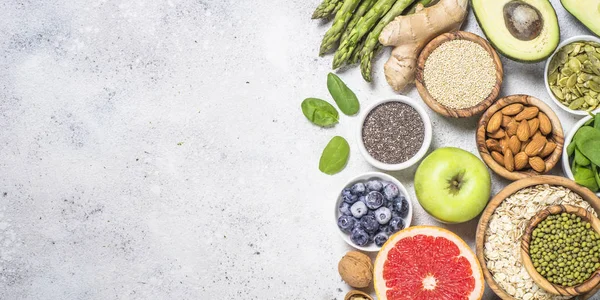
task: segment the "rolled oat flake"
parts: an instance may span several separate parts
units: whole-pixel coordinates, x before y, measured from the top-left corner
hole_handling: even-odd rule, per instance
[[[381,162],[389,164],[398,164],[406,161],[413,157],[419,150],[423,144],[425,131],[423,121],[418,112],[413,108],[406,104],[398,102],[388,102],[377,106],[368,114],[364,122],[362,130],[362,136],[365,147],[370,155],[375,159]]]

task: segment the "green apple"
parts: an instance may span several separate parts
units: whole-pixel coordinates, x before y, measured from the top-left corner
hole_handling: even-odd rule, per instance
[[[479,215],[485,207],[490,197],[491,187],[491,179],[488,169],[480,159],[469,152],[458,148],[448,147],[435,150],[422,161],[415,174],[414,183],[417,198],[422,207],[432,216],[442,222],[451,223],[460,223],[468,221]]]

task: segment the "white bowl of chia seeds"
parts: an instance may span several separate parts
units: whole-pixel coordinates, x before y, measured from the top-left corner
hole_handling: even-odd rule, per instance
[[[413,205],[407,190],[400,181],[388,174],[377,172],[368,172],[350,179],[340,190],[335,201],[334,216],[338,231],[343,240],[349,245],[357,249],[368,252],[377,252],[391,235],[410,226],[413,213]]]
[[[567,39],[560,44],[555,51],[547,60],[545,65],[544,74],[544,81],[547,92],[556,105],[562,109],[570,113],[577,115],[588,115],[588,112],[585,108],[581,109],[572,109],[567,105],[562,103],[553,92],[549,82],[549,73],[550,65],[555,56],[566,46],[573,43],[580,42],[593,42],[600,43],[600,38],[594,36],[588,35],[578,35]],[[592,110],[595,112],[600,112],[600,106]],[[578,81],[577,84],[582,83]],[[596,96],[600,98],[600,95]]]
[[[416,100],[403,96],[399,96],[395,99],[383,99],[372,104],[361,114],[357,135],[357,140],[360,151],[363,156],[370,164],[379,169],[390,171],[396,171],[406,169],[414,165],[424,157],[430,146],[432,138],[432,128],[431,121],[426,111]]]

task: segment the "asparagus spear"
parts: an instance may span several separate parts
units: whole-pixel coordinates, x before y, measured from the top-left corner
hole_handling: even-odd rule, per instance
[[[358,8],[357,8],[348,24],[341,38],[341,40],[345,40],[349,35],[351,31],[355,26],[364,14],[370,10],[370,9],[376,1],[377,0],[363,0]]]
[[[365,81],[371,82],[371,67],[372,59],[377,52],[381,47],[378,38],[384,27],[396,17],[401,14],[405,15],[414,13],[418,4],[422,4],[424,6],[428,5],[433,0],[420,0],[414,3],[414,0],[410,1],[404,0],[398,0],[386,15],[383,17],[375,28],[367,37],[365,41],[365,44],[362,49],[360,55],[361,69],[361,73]]]
[[[365,44],[361,52],[360,56],[361,64],[361,72],[363,77],[367,82],[371,82],[371,60],[374,54],[374,49],[379,43],[378,38],[380,34],[384,27],[396,17],[401,14],[407,7],[416,0],[398,0],[392,7],[384,16],[375,27],[368,35],[366,39]]]
[[[359,62],[360,60],[360,53],[363,47],[364,47],[365,39],[362,39],[359,43],[358,45],[353,52],[349,60],[349,64],[355,64]]]
[[[357,24],[352,30],[346,39],[342,40],[338,49],[335,54],[333,64],[333,68],[336,69],[349,60],[358,43],[364,35],[368,33],[381,17],[386,14],[388,11],[397,0],[378,0],[369,11],[359,20]]]
[[[323,0],[323,1],[315,10],[312,16],[312,19],[328,18],[329,17],[335,13],[337,7],[339,10],[338,4],[342,4],[343,0]]]
[[[359,0],[344,0],[342,6],[335,16],[332,27],[327,31],[322,41],[320,49],[320,55],[322,55],[332,49],[333,49],[336,44],[339,40],[347,24],[352,17],[354,11],[361,1]]]

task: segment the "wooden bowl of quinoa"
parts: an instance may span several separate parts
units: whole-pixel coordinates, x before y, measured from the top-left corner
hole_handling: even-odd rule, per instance
[[[459,31],[443,34],[430,41],[419,55],[416,73],[416,87],[422,99],[431,109],[444,116],[456,118],[471,117],[487,109],[498,97],[503,78],[503,68],[499,56],[490,44],[482,38],[469,32]]]
[[[521,259],[521,238],[530,220],[539,210],[551,205],[565,204],[581,207],[596,216],[600,208],[600,199],[591,191],[566,178],[557,176],[536,176],[516,181],[507,186],[492,198],[483,212],[479,221],[476,234],[476,255],[482,268],[486,282],[495,293],[502,299],[518,300],[545,299],[549,300],[570,299],[573,297],[553,295],[537,285],[525,268]],[[595,294],[600,286],[587,293],[580,295],[578,299],[589,299]]]

